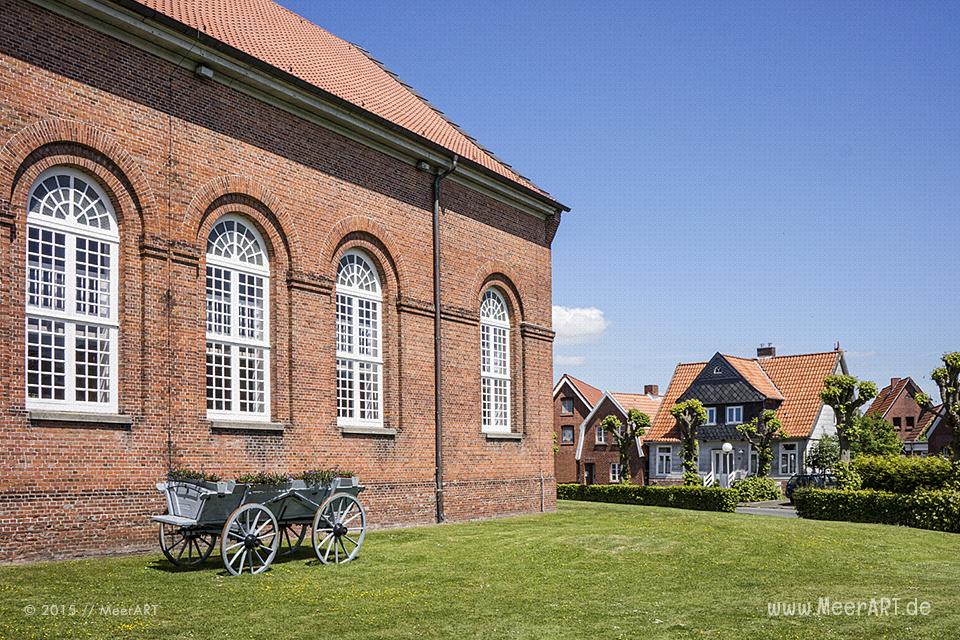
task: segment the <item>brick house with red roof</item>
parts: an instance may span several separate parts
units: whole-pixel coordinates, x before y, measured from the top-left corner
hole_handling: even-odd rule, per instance
[[[736,430],[736,425],[753,419],[768,409],[775,411],[788,436],[774,443],[774,455],[770,476],[781,481],[803,471],[805,454],[815,442],[826,435],[835,435],[834,413],[818,398],[826,375],[848,372],[842,351],[784,356],[777,356],[774,346],[765,346],[758,349],[757,358],[743,358],[716,353],[709,361],[678,364],[652,428],[644,441],[648,448],[648,475],[650,484],[676,484],[682,482],[682,462],[675,420],[669,411],[676,403],[691,399],[699,399],[707,409],[708,421],[699,430],[699,472],[706,484],[727,485],[756,472],[757,453]],[[733,446],[730,452],[723,451],[725,442]]]
[[[554,387],[555,437],[557,444],[555,458],[555,476],[558,483],[608,484],[620,482],[621,475],[619,451],[614,440],[599,426],[608,415],[614,415],[625,424],[629,410],[637,409],[647,414],[653,421],[662,400],[658,385],[646,385],[642,394],[631,393],[605,392],[571,376],[564,374]],[[631,453],[631,483],[646,484],[645,452],[641,438]]]
[[[368,53],[268,0],[0,0],[0,227],[0,325],[7,356],[0,380],[0,528],[5,538],[0,560],[151,547],[157,534],[148,517],[164,508],[154,485],[174,466],[234,477],[240,474],[338,467],[356,472],[369,489],[363,495],[371,524],[425,523],[554,509],[551,391],[552,378],[551,245],[565,206],[460,130]]]
[[[948,428],[940,424],[940,406],[929,408],[921,408],[916,401],[916,396],[923,391],[909,376],[905,378],[891,378],[890,383],[880,391],[865,414],[882,418],[893,425],[904,445],[904,453],[908,455],[940,455],[951,442],[952,436]]]

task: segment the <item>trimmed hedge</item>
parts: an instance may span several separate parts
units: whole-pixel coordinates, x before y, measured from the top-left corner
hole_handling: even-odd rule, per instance
[[[688,486],[650,486],[625,484],[603,485],[557,484],[557,499],[669,507],[698,510],[725,512],[735,512],[740,494],[734,489],[716,487]]]
[[[757,502],[782,499],[784,496],[779,484],[774,480],[768,477],[750,476],[734,483],[733,487],[738,493],[740,502]]]
[[[941,457],[873,456],[861,456],[854,459],[850,467],[862,477],[862,488],[899,493],[912,493],[919,489],[933,489],[950,488],[951,481],[958,476],[950,461]]]
[[[831,490],[804,488],[794,492],[793,502],[799,516],[803,518],[814,519],[889,524],[942,531],[960,533],[960,490],[920,490],[911,494],[866,490]]]

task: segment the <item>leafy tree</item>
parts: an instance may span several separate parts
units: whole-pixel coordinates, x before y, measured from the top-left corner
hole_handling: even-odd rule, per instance
[[[680,432],[681,442],[681,456],[683,461],[684,475],[684,485],[701,485],[702,481],[698,473],[698,460],[699,444],[697,438],[698,428],[707,421],[707,414],[703,405],[699,400],[691,399],[675,405],[670,411],[676,422],[677,427]]]
[[[850,437],[854,429],[854,422],[858,414],[858,409],[877,395],[877,388],[875,383],[871,381],[860,381],[855,377],[847,375],[829,375],[824,380],[824,386],[820,393],[821,400],[833,409],[835,416],[837,436],[840,449],[841,460],[848,463],[850,459]]]
[[[840,459],[840,454],[839,445],[836,437],[832,436],[826,436],[817,441],[817,442],[806,455],[805,460],[805,466],[812,468],[815,473],[825,474],[827,471],[835,468]]]
[[[942,402],[941,419],[946,427],[951,428],[953,436],[950,453],[954,461],[960,461],[960,383],[958,379],[960,375],[960,352],[953,352],[944,355],[942,359],[944,366],[934,369],[931,373],[931,377],[938,386]],[[932,402],[927,394],[918,394],[917,401],[922,407],[931,408]]]
[[[648,415],[636,409],[629,409],[627,418],[628,422],[625,428],[620,419],[613,415],[609,415],[601,422],[601,427],[613,437],[619,451],[621,470],[620,483],[629,483],[632,476],[630,466],[630,447],[635,445],[636,438],[641,437],[650,426],[651,422]]]
[[[760,477],[766,477],[769,473],[773,457],[772,441],[777,438],[782,438],[787,435],[773,410],[765,410],[760,417],[754,419],[747,423],[737,425],[737,431],[757,450],[758,458],[758,467],[756,475]]]
[[[903,451],[903,445],[893,425],[880,416],[857,416],[854,421],[854,428],[850,435],[851,456],[870,455],[877,456],[900,455]]]

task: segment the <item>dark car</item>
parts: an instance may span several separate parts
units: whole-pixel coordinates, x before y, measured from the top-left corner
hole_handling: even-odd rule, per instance
[[[836,488],[837,484],[836,476],[829,474],[796,474],[789,479],[786,485],[785,493],[788,499],[792,500],[793,493],[796,489],[809,487],[820,488]]]

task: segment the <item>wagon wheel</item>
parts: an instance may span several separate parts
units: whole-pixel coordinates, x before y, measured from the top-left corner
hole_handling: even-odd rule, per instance
[[[278,553],[279,556],[287,556],[292,554],[299,549],[306,535],[308,524],[289,523],[281,525],[280,536],[280,543]]]
[[[235,510],[224,525],[221,536],[221,554],[225,568],[231,575],[239,575],[246,571],[255,574],[265,571],[272,562],[278,551],[280,540],[279,529],[276,519],[269,509],[257,503],[248,503]]]
[[[161,522],[159,530],[159,541],[162,552],[171,563],[178,567],[194,567],[203,563],[211,555],[216,543],[217,535],[213,533],[206,533],[183,528]]]
[[[312,543],[318,559],[325,564],[333,563],[338,564],[352,561],[358,554],[366,533],[365,511],[359,501],[351,494],[341,493],[332,496],[317,510],[313,523]]]

